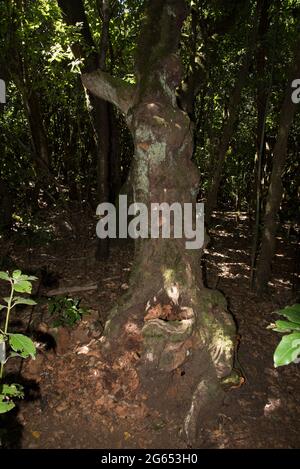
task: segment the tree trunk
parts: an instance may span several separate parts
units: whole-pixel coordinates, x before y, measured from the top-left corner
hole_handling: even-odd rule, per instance
[[[10,229],[12,224],[13,206],[13,195],[7,184],[4,180],[0,179],[0,232],[5,231]]]
[[[157,410],[170,416],[190,443],[197,435],[198,425],[210,413],[213,406],[221,401],[223,379],[231,374],[234,354],[235,328],[233,321],[226,309],[226,303],[221,294],[204,288],[200,268],[201,250],[189,250],[185,248],[186,239],[150,239],[139,239],[136,245],[134,264],[128,294],[110,314],[103,339],[103,347],[112,366],[122,360],[126,360],[126,367],[138,375],[138,385],[135,390],[137,401],[144,395],[150,411]],[[176,52],[180,36],[181,26],[187,14],[185,2],[181,0],[150,0],[148,4],[144,28],[138,47],[136,64],[138,81],[136,88],[100,71],[83,76],[83,82],[90,91],[116,104],[125,113],[127,123],[133,136],[135,151],[131,174],[135,202],[143,202],[150,209],[150,203],[195,203],[199,178],[197,168],[191,160],[193,151],[193,131],[188,114],[180,109],[177,104],[175,90],[181,78],[181,62]]]
[[[110,127],[109,104],[103,100],[98,96],[90,96],[91,108],[90,114],[96,150],[97,160],[97,193],[98,203],[108,202],[110,198],[109,189],[109,168],[110,146]],[[58,3],[65,17],[66,22],[71,25],[82,24],[82,35],[86,46],[90,49],[90,53],[85,59],[85,71],[90,72],[98,68],[98,67],[104,71],[108,46],[108,32],[110,17],[109,6],[107,0],[102,1],[102,27],[99,53],[95,52],[96,47],[90,30],[85,11],[83,0],[59,0]],[[109,238],[102,240],[98,240],[95,256],[96,260],[102,260],[108,257],[109,251]],[[75,57],[83,57],[84,53],[79,44],[72,44],[72,50]]]
[[[258,7],[260,11],[260,15],[258,31],[258,36],[259,42],[256,57],[257,77],[258,81],[257,88],[257,123],[256,146],[256,152],[254,164],[254,168],[255,218],[253,233],[253,239],[251,257],[251,277],[250,281],[252,290],[254,285],[254,272],[257,256],[257,251],[259,239],[259,231],[261,211],[261,192],[262,170],[266,147],[265,128],[268,104],[270,90],[270,86],[266,87],[266,81],[265,72],[268,68],[267,63],[268,50],[266,46],[266,35],[268,31],[270,23],[270,19],[269,12],[271,4],[271,0],[259,0]],[[273,71],[271,70],[271,80]]]
[[[222,177],[223,167],[225,159],[232,137],[234,131],[234,127],[238,114],[242,91],[248,77],[248,73],[250,62],[252,58],[252,47],[251,47],[237,77],[236,81],[230,100],[226,117],[224,120],[221,138],[217,150],[217,154],[213,161],[215,162],[211,173],[210,183],[208,191],[206,206],[205,208],[206,220],[207,226],[209,224],[212,213],[216,206],[219,188]]]
[[[45,177],[48,178],[50,174],[49,161],[49,152],[48,139],[44,125],[38,97],[35,92],[31,90],[28,95],[27,90],[23,90],[22,95],[26,113],[30,128],[34,151],[35,167],[36,165],[37,175],[41,182]]]
[[[109,108],[109,103],[103,100],[93,96],[91,96],[91,100],[93,108],[92,112],[94,129],[96,135],[97,147],[97,193],[98,203],[109,202],[110,197],[109,190],[109,166],[110,144],[110,131]],[[95,255],[96,260],[100,261],[107,258],[109,254],[109,239],[97,239],[97,247]]]
[[[271,274],[271,265],[275,253],[277,225],[278,225],[277,219],[283,191],[282,179],[286,158],[289,132],[297,107],[293,102],[291,97],[292,93],[291,83],[294,78],[299,76],[300,72],[300,41],[298,40],[294,62],[289,77],[285,95],[281,110],[277,138],[273,153],[273,164],[266,204],[263,223],[263,229],[260,254],[257,266],[256,283],[256,290],[261,293],[266,290]]]
[[[122,184],[121,177],[121,169],[120,136],[120,130],[119,123],[117,118],[116,113],[112,105],[109,106],[110,128],[111,132],[110,133],[110,188],[111,200],[115,201],[120,192]]]

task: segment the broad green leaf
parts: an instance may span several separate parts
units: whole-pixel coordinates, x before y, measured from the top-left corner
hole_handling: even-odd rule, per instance
[[[6,309],[6,306],[1,304],[0,305],[0,310],[4,309],[5,307]]]
[[[0,395],[10,396],[14,397],[18,397],[20,398],[24,397],[24,389],[22,385],[18,384],[12,384],[10,385],[6,384],[2,384],[4,385],[0,385]]]
[[[30,356],[35,359],[36,350],[35,346],[31,339],[28,337],[22,334],[10,334],[9,337],[9,343],[12,349],[16,352],[20,352],[23,358]]]
[[[294,333],[284,336],[281,340],[276,349],[274,353],[274,363],[275,367],[284,366],[282,365],[287,365],[292,362],[297,358],[300,353],[300,332],[294,332]]]
[[[14,285],[14,289],[16,292],[23,293],[28,293],[30,294],[32,290],[32,286],[30,282],[26,280],[18,280]]]
[[[20,277],[22,273],[21,270],[15,270],[12,275],[14,280],[20,279],[18,278]]]
[[[283,309],[276,312],[286,317],[288,319],[293,322],[299,323],[300,325],[300,304],[294,304],[294,305],[286,307]]]
[[[15,407],[15,404],[11,401],[4,401],[5,396],[1,395],[0,396],[0,414],[6,413],[7,412],[11,410]]]
[[[1,271],[0,274],[0,279],[8,281],[10,281],[10,279],[9,275],[5,272]]]
[[[31,306],[38,304],[35,301],[29,298],[15,297],[14,300],[14,305],[24,304],[25,305],[33,305]]]
[[[300,324],[288,321],[282,320],[277,320],[275,323],[274,327],[272,327],[272,329],[278,332],[288,332],[293,330],[297,330],[300,331]]]

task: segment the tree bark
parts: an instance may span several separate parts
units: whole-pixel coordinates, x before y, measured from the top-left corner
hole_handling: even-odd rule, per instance
[[[139,384],[135,394],[146,393],[149,409],[160,409],[162,413],[170,412],[189,442],[193,441],[197,433],[199,418],[205,418],[211,406],[219,402],[222,395],[222,384],[225,377],[231,374],[233,363],[235,335],[235,327],[231,316],[227,313],[225,301],[221,294],[204,288],[200,267],[201,250],[187,250],[185,246],[186,238],[160,239],[139,239],[136,244],[134,264],[128,293],[109,315],[102,344],[112,365],[123,357],[127,357],[126,366],[135,370],[138,374]],[[178,107],[175,90],[181,79],[182,67],[177,51],[182,24],[187,14],[186,2],[182,0],[150,0],[146,10],[145,21],[136,56],[137,86],[130,86],[101,72],[83,75],[83,82],[89,90],[119,106],[124,113],[134,141],[135,153],[130,175],[135,202],[143,202],[150,209],[150,203],[195,203],[198,190],[199,175],[195,165],[191,160],[193,151],[193,130],[188,114]],[[183,373],[186,378],[184,383],[180,377]]]
[[[300,40],[298,40],[296,49],[295,58],[291,68],[284,99],[281,110],[277,137],[273,152],[273,163],[263,222],[263,228],[260,255],[258,260],[256,276],[256,289],[260,294],[267,289],[268,284],[271,274],[271,268],[276,246],[276,235],[278,223],[277,219],[283,192],[282,178],[282,174],[284,170],[287,152],[288,138],[289,132],[297,107],[293,102],[291,98],[292,92],[291,84],[294,78],[300,76]]]

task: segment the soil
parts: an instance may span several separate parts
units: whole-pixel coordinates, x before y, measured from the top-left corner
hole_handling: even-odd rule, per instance
[[[143,392],[136,393],[138,378],[131,365],[136,359],[133,352],[116,358],[113,363],[108,363],[103,356],[101,348],[101,336],[107,313],[127,288],[133,254],[132,245],[128,242],[112,244],[109,260],[95,263],[94,256],[97,241],[94,237],[94,221],[80,213],[80,226],[65,225],[53,216],[51,222],[55,235],[55,241],[39,243],[30,240],[23,245],[16,234],[0,248],[7,266],[2,266],[2,270],[16,266],[26,272],[38,272],[43,279],[33,293],[40,299],[37,307],[20,310],[14,315],[12,327],[19,331],[29,332],[36,342],[38,352],[36,361],[12,359],[7,367],[7,380],[25,384],[26,397],[16,408],[1,418],[1,447],[14,448],[187,448],[172,418],[167,420],[158,412],[150,412]],[[283,227],[278,238],[278,247],[268,294],[260,298],[250,290],[250,262],[251,232],[249,219],[242,213],[238,219],[234,213],[215,213],[210,245],[203,258],[207,287],[220,289],[227,298],[229,308],[238,326],[239,342],[237,364],[244,377],[239,387],[227,391],[223,405],[209,425],[201,429],[195,448],[297,448],[300,444],[300,410],[298,398],[300,392],[299,365],[295,364],[275,369],[273,365],[273,353],[280,336],[266,327],[274,320],[274,311],[288,304],[296,303],[300,277],[296,273],[298,248],[296,239]],[[46,295],[52,289],[96,284],[98,289],[71,295],[81,298],[81,304],[91,311],[76,327],[53,328]]]

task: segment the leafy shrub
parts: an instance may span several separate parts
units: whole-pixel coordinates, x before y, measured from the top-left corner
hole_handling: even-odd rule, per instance
[[[274,353],[274,366],[277,367],[290,364],[292,362],[297,363],[300,352],[300,304],[295,304],[275,312],[287,319],[279,319],[273,324],[267,327],[281,333],[289,333],[288,335],[284,335],[278,345]]]
[[[64,326],[73,326],[81,320],[84,315],[88,314],[87,308],[80,307],[81,300],[76,298],[64,297],[55,297],[49,301],[49,312],[54,318],[53,327]]]
[[[0,329],[0,414],[8,412],[15,407],[14,398],[23,398],[24,394],[23,387],[18,384],[6,384],[2,382],[5,365],[10,358],[18,356],[25,358],[31,356],[34,360],[36,353],[35,345],[30,338],[22,334],[13,333],[9,332],[9,322],[12,309],[16,306],[21,304],[26,305],[34,305],[37,303],[31,299],[16,295],[15,293],[25,293],[30,294],[32,290],[32,285],[31,281],[36,280],[37,277],[25,275],[19,270],[15,270],[11,276],[6,272],[0,271],[0,279],[10,283],[10,292],[9,296],[3,298],[5,304],[0,304],[0,311],[5,311],[4,329]],[[7,355],[7,344],[10,351]]]

